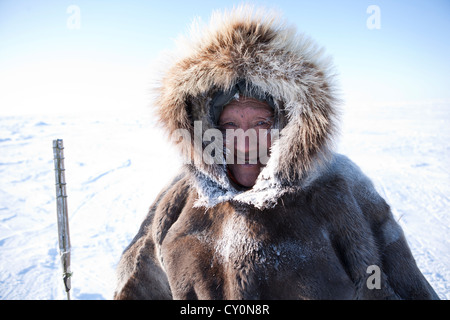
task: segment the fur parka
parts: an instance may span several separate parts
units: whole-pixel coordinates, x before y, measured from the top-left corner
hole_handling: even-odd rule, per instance
[[[279,138],[272,144],[270,158],[253,187],[248,190],[239,189],[229,180],[225,163],[209,163],[197,160],[208,143],[198,149],[192,139],[172,139],[186,159],[186,163],[171,183],[162,190],[152,205],[138,233],[123,254],[117,270],[118,281],[114,299],[438,299],[436,294],[418,268],[399,225],[395,221],[388,205],[376,191],[372,183],[351,160],[333,151],[333,142],[338,126],[338,102],[333,72],[330,62],[311,40],[299,34],[276,14],[240,7],[229,12],[213,14],[209,25],[194,23],[189,38],[181,39],[179,51],[171,57],[171,64],[165,69],[157,86],[156,110],[160,121],[171,137],[183,130],[195,138],[215,126],[210,114],[210,102],[216,91],[227,90],[243,80],[258,92],[272,97]],[[195,121],[201,121],[201,130],[195,128]]]

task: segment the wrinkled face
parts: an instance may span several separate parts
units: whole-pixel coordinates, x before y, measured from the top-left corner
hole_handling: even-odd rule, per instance
[[[236,180],[239,184],[245,187],[252,187],[255,183],[258,176],[267,161],[262,161],[264,157],[269,155],[269,149],[271,145],[270,129],[273,123],[273,110],[268,104],[252,98],[241,98],[238,100],[234,100],[224,107],[219,119],[219,125],[225,136],[224,142],[227,152],[232,152],[233,156],[231,161],[227,161],[229,169]]]

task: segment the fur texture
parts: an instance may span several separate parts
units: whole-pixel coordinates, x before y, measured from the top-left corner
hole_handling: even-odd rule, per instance
[[[189,161],[170,185],[165,187],[152,206],[139,232],[124,253],[118,266],[118,283],[115,299],[128,299],[345,299],[438,298],[416,266],[401,229],[393,218],[388,205],[377,193],[368,178],[348,158],[332,153],[332,142],[337,130],[338,114],[336,92],[331,65],[316,45],[282,21],[276,14],[241,7],[229,12],[213,14],[209,26],[196,22],[187,40],[180,39],[180,49],[164,71],[156,90],[157,99],[155,104],[160,121],[170,136],[175,136],[182,128],[195,137],[194,121],[202,121],[202,134],[214,126],[209,111],[209,103],[216,90],[227,90],[243,79],[256,90],[273,97],[280,138],[272,145],[270,161],[260,174],[254,187],[245,191],[236,189],[228,179],[225,164],[208,164],[194,160],[199,156],[192,139],[181,139],[178,145]],[[381,289],[369,289],[367,268],[373,264],[381,268]]]

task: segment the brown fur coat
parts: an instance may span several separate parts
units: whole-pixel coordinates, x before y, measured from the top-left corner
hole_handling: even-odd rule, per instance
[[[254,187],[249,190],[239,190],[229,181],[224,164],[194,161],[199,151],[190,139],[182,139],[178,144],[187,161],[178,175],[159,195],[153,204],[137,235],[124,252],[119,264],[116,299],[420,299],[438,298],[417,267],[401,229],[394,219],[386,202],[378,195],[369,179],[347,157],[332,152],[332,141],[337,130],[338,112],[332,70],[328,61],[310,40],[299,34],[276,16],[244,7],[223,14],[215,13],[208,26],[198,24],[192,28],[191,36],[180,45],[180,49],[164,72],[158,85],[156,106],[160,120],[169,134],[174,136],[181,128],[195,137],[194,121],[202,121],[202,133],[215,126],[209,116],[208,106],[215,91],[228,89],[243,79],[254,88],[274,98],[276,126],[280,131],[279,139],[272,145],[270,160],[260,174]],[[373,264],[379,268],[379,288],[370,287]]]

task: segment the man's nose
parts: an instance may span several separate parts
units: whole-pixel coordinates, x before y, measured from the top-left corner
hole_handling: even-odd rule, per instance
[[[256,130],[252,129],[248,129],[246,130],[238,130],[238,132],[234,140],[234,149],[239,152],[247,154],[254,151],[257,151],[258,145],[258,139]]]

